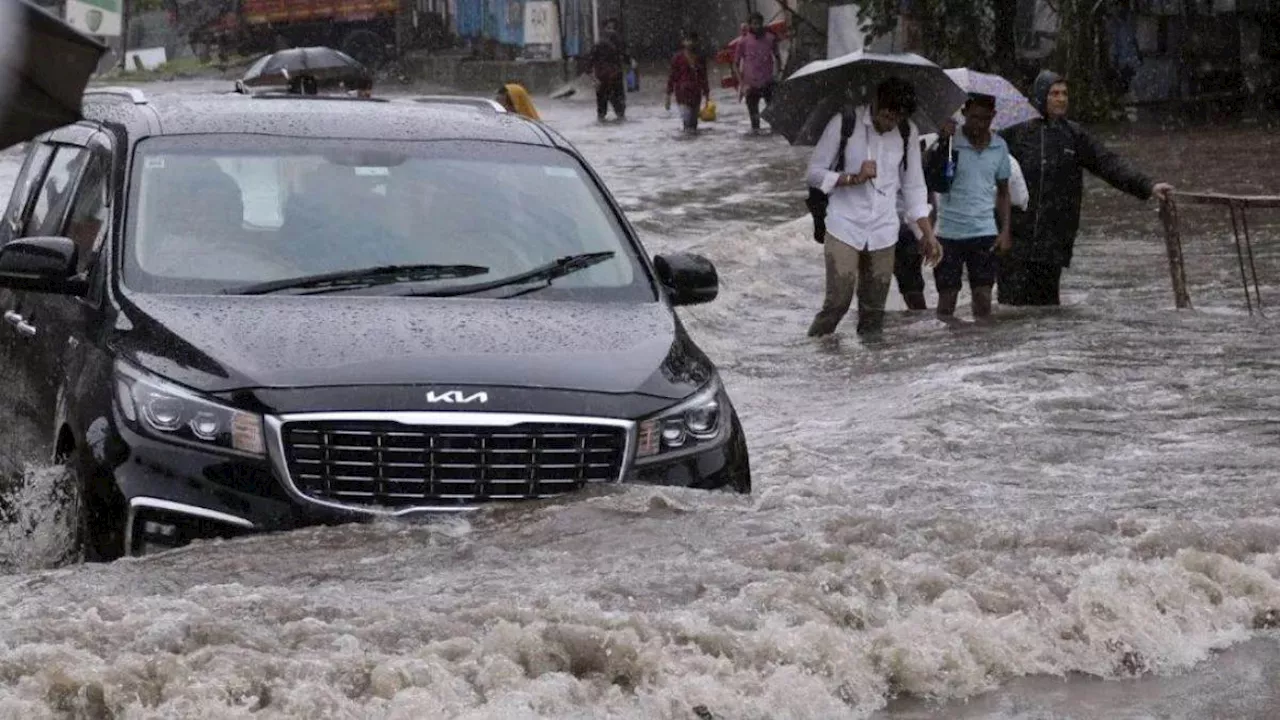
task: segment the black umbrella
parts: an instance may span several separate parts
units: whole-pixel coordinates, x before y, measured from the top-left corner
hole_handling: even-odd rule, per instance
[[[370,71],[363,65],[345,53],[328,47],[307,47],[282,50],[262,58],[249,68],[242,79],[244,85],[252,87],[288,84],[292,80],[308,76],[314,79],[320,85],[353,84],[357,81],[371,77]]]
[[[869,101],[879,83],[892,76],[913,83],[919,106],[912,118],[922,133],[934,132],[965,103],[966,93],[938,66],[925,58],[911,53],[877,54],[859,51],[841,57],[807,64],[782,83],[764,116],[773,128],[794,145],[815,145],[831,117],[847,102],[864,103]]]
[[[24,0],[0,0],[0,150],[31,139],[43,133],[80,120],[82,96],[89,79],[106,49],[102,44],[76,30],[58,18]]]

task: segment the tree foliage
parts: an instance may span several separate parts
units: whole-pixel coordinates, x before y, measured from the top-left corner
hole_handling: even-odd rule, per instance
[[[995,71],[995,0],[910,0],[910,31],[919,46],[918,51],[943,67],[967,67],[978,70]],[[870,22],[868,40],[895,32],[899,27],[902,3],[898,0],[858,0],[859,13]]]
[[[976,70],[1001,74],[1020,85],[1025,80],[1016,60],[1016,0],[909,0],[905,8],[902,0],[855,0],[861,15],[869,22],[868,41],[897,31],[905,9],[909,14],[908,41],[913,49],[944,67],[966,67]],[[1089,120],[1107,117],[1116,105],[1107,85],[1109,54],[1102,20],[1109,5],[1108,0],[1046,0],[1059,19],[1060,25],[1054,52],[1050,58],[1050,67],[1067,76],[1072,82],[1072,115],[1081,119]]]
[[[1053,58],[1056,68],[1070,80],[1072,116],[1086,120],[1107,119],[1116,108],[1118,100],[1109,92],[1110,54],[1103,25],[1105,16],[1098,10],[1105,9],[1105,3],[1098,0],[1050,0],[1050,5],[1057,14],[1060,23]]]

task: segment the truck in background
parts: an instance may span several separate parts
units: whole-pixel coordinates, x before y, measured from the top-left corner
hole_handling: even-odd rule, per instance
[[[250,55],[291,47],[321,45],[341,50],[371,68],[376,68],[410,50],[447,48],[451,43],[448,16],[448,0],[165,0],[166,8],[196,51],[206,57],[215,53],[224,58],[231,54]]]

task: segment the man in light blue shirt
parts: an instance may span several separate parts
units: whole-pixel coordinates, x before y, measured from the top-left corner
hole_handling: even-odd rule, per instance
[[[990,131],[995,113],[995,98],[987,95],[971,94],[964,107],[964,125],[961,133],[953,136],[951,146],[954,174],[949,191],[938,195],[938,238],[944,249],[943,260],[934,270],[937,289],[939,294],[938,315],[946,320],[954,315],[964,271],[968,271],[975,319],[985,319],[991,315],[992,291],[997,275],[997,252],[1004,253],[1011,245],[1010,226],[1011,198],[1009,188],[1011,169],[1009,149],[1004,140]],[[944,128],[932,162],[946,162],[948,128]]]

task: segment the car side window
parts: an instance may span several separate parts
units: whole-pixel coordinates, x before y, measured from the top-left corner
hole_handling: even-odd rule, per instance
[[[53,153],[53,147],[44,143],[36,143],[29,151],[17,178],[3,220],[0,224],[0,245],[5,244],[21,235],[31,197],[43,178],[49,160]]]
[[[109,157],[101,153],[89,152],[85,169],[77,188],[76,195],[68,217],[64,234],[77,244],[79,261],[77,270],[82,273],[94,259],[107,230],[109,213],[108,186],[110,167]]]
[[[54,156],[33,204],[22,235],[26,237],[57,235],[61,229],[63,219],[71,199],[71,193],[77,174],[89,155],[88,151],[82,148],[71,146],[56,146]]]

